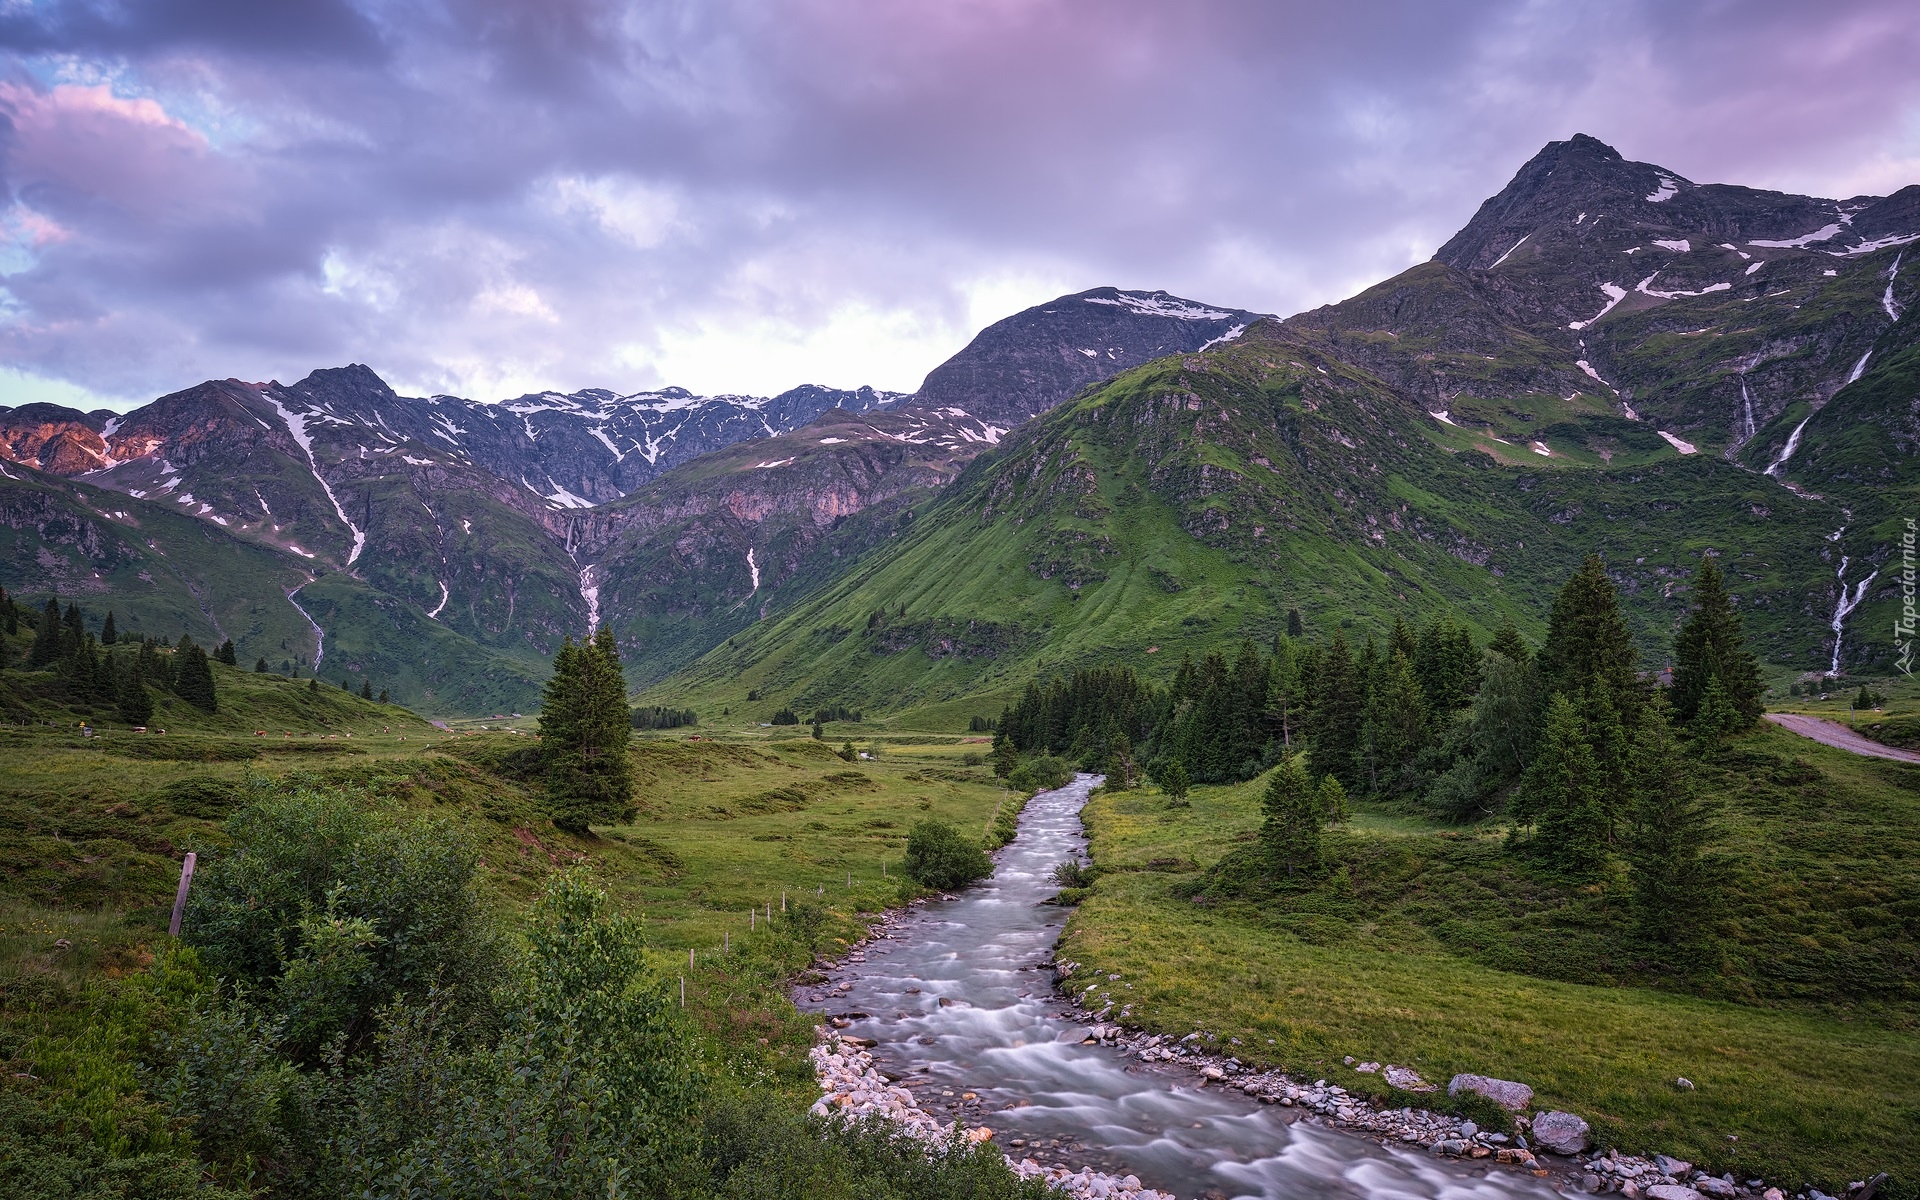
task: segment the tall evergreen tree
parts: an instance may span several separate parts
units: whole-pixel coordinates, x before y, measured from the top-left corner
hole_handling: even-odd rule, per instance
[[[1755,657],[1745,647],[1741,618],[1734,612],[1721,569],[1713,557],[1706,557],[1694,578],[1691,612],[1674,638],[1671,701],[1676,719],[1683,723],[1692,722],[1700,711],[1711,680],[1718,679],[1730,705],[1748,724],[1760,718],[1763,690]]]
[[[1297,759],[1288,757],[1275,769],[1263,799],[1264,820],[1260,833],[1261,841],[1276,875],[1291,880],[1316,879],[1324,873],[1325,861],[1321,837],[1321,814],[1318,807],[1313,781]]]
[[[373,693],[371,686],[370,678],[364,678],[360,692],[361,699],[372,701]]]
[[[1320,663],[1313,727],[1312,758],[1315,772],[1333,775],[1351,792],[1362,784],[1360,756],[1364,708],[1356,666],[1342,633],[1338,631]]]
[[[1601,772],[1577,709],[1565,694],[1556,693],[1549,702],[1537,751],[1525,775],[1512,810],[1515,820],[1537,827],[1535,842],[1542,857],[1568,877],[1588,878],[1597,873],[1605,862],[1606,821],[1600,798]]]
[[[1187,771],[1179,759],[1174,759],[1162,769],[1160,783],[1163,791],[1175,805],[1185,804],[1190,783]]]
[[[1539,666],[1549,693],[1558,692],[1572,698],[1584,691],[1604,690],[1626,726],[1631,727],[1637,718],[1643,691],[1639,677],[1637,655],[1613,584],[1599,555],[1590,555],[1557,595],[1551,613],[1547,640],[1539,655]]]
[[[1297,607],[1290,607],[1287,612],[1287,637],[1298,640],[1304,633],[1303,621]]]
[[[267,662],[263,656],[258,658],[252,672],[259,674],[264,674],[269,673],[269,668]]]
[[[1390,660],[1394,654],[1403,654],[1410,662],[1417,656],[1417,640],[1415,634],[1399,615],[1396,615],[1389,637],[1387,645],[1382,653],[1382,662]]]
[[[26,663],[27,670],[37,670],[45,668],[63,657],[63,646],[61,612],[57,599],[50,597],[42,611],[36,632],[35,640]]]
[[[100,643],[104,646],[111,646],[115,644],[117,639],[117,631],[114,611],[110,610],[106,616],[99,639]]]
[[[1367,704],[1365,741],[1370,764],[1369,781],[1373,792],[1390,793],[1401,791],[1412,782],[1416,758],[1426,743],[1427,713],[1422,691],[1406,654],[1396,649],[1379,670]]]
[[[1716,807],[1703,797],[1692,764],[1675,743],[1666,700],[1657,694],[1648,706],[1636,736],[1632,820],[1626,850],[1636,926],[1644,936],[1669,946],[1696,946],[1707,939],[1707,924],[1720,899],[1717,875],[1704,852],[1714,838]]]
[[[544,755],[547,761],[547,788],[556,826],[577,834],[587,834],[592,821],[610,822],[630,819],[634,813],[631,764],[628,755],[632,725],[618,651],[611,629],[602,627],[591,640],[576,645],[568,638],[556,657],[554,675],[546,687],[540,721]]]
[[[1532,661],[1532,652],[1509,618],[1503,624],[1490,643],[1488,648],[1499,653],[1515,663],[1524,664]]]
[[[217,660],[228,666],[237,666],[237,660],[236,648],[230,638],[222,642],[213,656]]]
[[[209,713],[217,711],[217,700],[213,678],[207,654],[186,635],[182,635],[174,653],[173,676],[173,691],[182,699]]]
[[[131,726],[145,726],[151,721],[153,713],[153,703],[141,673],[140,659],[137,655],[130,658],[118,682],[117,710],[120,720]],[[140,653],[150,655],[150,648],[143,646]]]
[[[1267,712],[1270,722],[1279,730],[1283,749],[1291,751],[1296,726],[1305,703],[1299,664],[1292,637],[1283,636],[1276,639],[1274,654],[1270,662]]]

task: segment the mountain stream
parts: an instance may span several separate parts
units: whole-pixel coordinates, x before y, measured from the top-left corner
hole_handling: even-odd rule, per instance
[[[919,1107],[939,1119],[992,1127],[996,1144],[1013,1157],[1140,1178],[1142,1183],[1188,1200],[1216,1197],[1253,1198],[1365,1197],[1369,1200],[1560,1200],[1546,1181],[1483,1161],[1441,1159],[1414,1147],[1387,1146],[1305,1120],[1302,1109],[1265,1106],[1235,1090],[1206,1086],[1185,1068],[1139,1061],[1112,1047],[1081,1044],[1089,1032],[1053,989],[1052,951],[1069,910],[1041,903],[1057,891],[1050,872],[1063,859],[1084,855],[1086,840],[1078,815],[1098,777],[1081,774],[1065,788],[1036,795],[1025,808],[1016,840],[1001,852],[994,878],[957,896],[916,906],[835,966],[828,983],[796,992],[801,1007],[849,1021],[842,1034],[873,1040],[878,1069],[911,1090]]]

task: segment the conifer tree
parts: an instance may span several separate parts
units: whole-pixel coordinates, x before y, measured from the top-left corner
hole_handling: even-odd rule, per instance
[[[1276,639],[1275,650],[1269,667],[1269,690],[1266,707],[1269,719],[1280,730],[1283,749],[1292,750],[1293,737],[1304,702],[1299,664],[1291,637],[1283,636]]]
[[[1160,783],[1163,791],[1174,804],[1179,805],[1186,803],[1190,782],[1185,766],[1176,758],[1162,769]]]
[[[62,628],[60,608],[56,598],[49,598],[42,612],[36,632],[35,640],[26,664],[27,670],[38,670],[47,667],[62,657]]]
[[[1018,765],[1018,751],[1005,727],[996,732],[993,740],[991,757],[995,776],[999,778],[1007,778]]]
[[[388,690],[383,687],[379,693],[378,702],[384,706],[390,703]]]
[[[142,676],[139,656],[135,656],[128,664],[118,683],[118,715],[124,723],[134,726],[145,726],[151,721],[153,713],[153,703]],[[143,645],[142,653],[151,655],[151,650]]]
[[[1588,878],[1597,873],[1605,862],[1605,816],[1599,799],[1600,771],[1577,709],[1565,694],[1556,693],[1548,704],[1538,749],[1523,780],[1512,811],[1517,822],[1537,827],[1536,843],[1543,858],[1570,878]]]
[[[1598,688],[1604,690],[1628,727],[1635,722],[1642,697],[1636,655],[1614,586],[1599,555],[1590,555],[1557,595],[1551,613],[1547,640],[1539,655],[1539,666],[1549,693],[1558,692],[1570,697]]]
[[[258,658],[253,669],[255,674],[262,674],[269,673],[269,667],[263,656]]]
[[[58,650],[58,657],[64,658],[71,657],[79,651],[85,637],[84,619],[76,604],[70,602],[64,612],[62,638]]]
[[[1382,661],[1390,661],[1394,654],[1404,654],[1410,662],[1417,656],[1417,641],[1413,632],[1400,616],[1396,615],[1389,637],[1387,645],[1382,653]]]
[[[1490,643],[1488,648],[1504,656],[1514,663],[1523,665],[1532,661],[1532,654],[1526,643],[1509,618],[1503,624]]]
[[[1636,736],[1632,820],[1626,850],[1636,926],[1645,937],[1669,946],[1697,945],[1707,937],[1707,923],[1719,902],[1717,874],[1703,852],[1713,839],[1717,808],[1703,797],[1691,763],[1675,743],[1666,698],[1656,695],[1649,704]]]
[[[308,681],[308,690],[311,692],[319,692],[319,686],[316,677],[310,677]]]
[[[360,691],[361,699],[372,701],[373,693],[371,686],[370,678],[364,678]]]
[[[1736,707],[1719,677],[1710,674],[1702,699],[1690,727],[1697,738],[1706,743],[1717,742],[1753,724]]]
[[[1337,779],[1329,775],[1321,777],[1315,796],[1316,807],[1322,819],[1332,824],[1345,824],[1351,816],[1347,794]]]
[[[1294,607],[1290,607],[1287,612],[1287,636],[1292,639],[1298,639],[1302,637],[1304,632],[1303,622],[1298,609]]]
[[[1389,661],[1379,668],[1377,681],[1368,700],[1366,723],[1366,742],[1369,749],[1371,789],[1376,792],[1393,792],[1401,789],[1412,777],[1415,760],[1426,742],[1427,714],[1422,692],[1406,653],[1396,650]]]
[[[214,682],[207,655],[190,637],[183,635],[174,654],[173,691],[182,699],[209,713],[217,711],[217,701]]]
[[[100,643],[104,646],[111,646],[115,644],[117,639],[117,631],[114,611],[110,610],[106,616],[99,639]]]
[[[630,819],[633,814],[631,765],[628,755],[631,721],[617,647],[611,630],[603,626],[591,640],[576,645],[567,638],[556,657],[554,674],[544,694],[540,720],[543,752],[547,762],[547,788],[555,826],[585,836],[594,820],[606,822]]]
[[[1321,661],[1315,705],[1312,756],[1316,771],[1333,775],[1351,791],[1361,783],[1360,758],[1364,703],[1356,668],[1342,633],[1336,631],[1334,639]]]
[[[1264,821],[1259,835],[1275,875],[1291,881],[1318,879],[1324,871],[1325,863],[1321,837],[1321,817],[1312,780],[1296,758],[1288,757],[1275,769],[1263,799]]]
[[[224,664],[231,666],[237,665],[237,655],[232,639],[225,639],[216,651],[213,657]]]
[[[1692,722],[1701,710],[1711,681],[1719,680],[1727,703],[1748,724],[1760,718],[1763,690],[1754,656],[1746,649],[1741,621],[1726,592],[1723,574],[1714,557],[1707,557],[1693,579],[1692,610],[1674,639],[1671,699],[1675,718],[1682,723]]]

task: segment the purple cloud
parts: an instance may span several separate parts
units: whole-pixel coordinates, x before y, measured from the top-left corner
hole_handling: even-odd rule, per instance
[[[1338,298],[1427,256],[1542,143],[1582,130],[1694,178],[1840,195],[1889,191],[1919,177],[1920,21],[1901,3],[1666,5],[1156,3],[1152,0],[983,0],[963,5],[485,0],[443,4],[178,0],[132,5],[51,0],[0,15],[0,366],[0,393],[39,377],[131,402],[211,376],[296,377],[315,365],[366,360],[408,390],[500,395],[545,386],[773,391],[806,380],[907,389],[982,323],[1032,301],[1098,284],[1161,287],[1214,302],[1283,313]]]

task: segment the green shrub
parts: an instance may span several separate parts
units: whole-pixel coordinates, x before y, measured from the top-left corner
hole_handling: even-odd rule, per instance
[[[1012,785],[1024,791],[1033,792],[1056,789],[1064,786],[1073,779],[1073,766],[1065,760],[1051,755],[1042,755],[1025,760],[1011,772],[1008,778]]]
[[[290,793],[261,795],[226,822],[231,848],[210,855],[193,891],[182,937],[200,950],[208,969],[231,984],[250,989],[287,1024],[283,1032],[297,1057],[309,1057],[333,1036],[345,1036],[356,1049],[373,1033],[375,1010],[397,997],[421,998],[435,985],[459,999],[466,1015],[480,1014],[500,969],[495,937],[475,888],[476,854],[450,824],[433,820],[399,823],[343,791],[305,788]]]
[[[952,827],[937,821],[924,821],[915,825],[910,832],[905,857],[905,867],[909,876],[923,886],[939,890],[955,889],[991,875],[994,866],[985,852]]]

